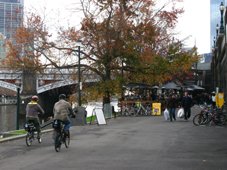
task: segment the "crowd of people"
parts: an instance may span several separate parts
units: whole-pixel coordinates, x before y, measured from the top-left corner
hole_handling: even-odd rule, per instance
[[[192,96],[186,91],[182,97],[175,94],[176,93],[171,93],[166,97],[163,108],[167,109],[168,110],[169,118],[170,121],[176,121],[176,109],[182,107],[184,111],[184,119],[187,120],[190,118],[191,114],[191,107],[192,107],[194,103],[193,102]]]
[[[210,94],[205,92],[201,93],[198,93],[194,95],[188,93],[190,92],[186,91],[185,90],[184,95],[181,96],[174,93],[171,93],[167,96],[166,96],[164,100],[162,100],[163,105],[163,109],[167,109],[169,113],[169,120],[171,121],[176,120],[176,109],[179,108],[183,108],[184,114],[184,119],[187,120],[190,118],[191,114],[191,107],[196,104],[198,104],[198,105],[206,103],[207,105],[211,105],[214,107],[216,107],[216,101],[215,92],[213,92]]]

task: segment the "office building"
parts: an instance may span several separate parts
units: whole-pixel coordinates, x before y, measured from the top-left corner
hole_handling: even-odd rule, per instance
[[[6,54],[6,49],[3,44],[4,44],[4,39],[8,39],[12,40],[13,43],[14,41],[13,36],[17,28],[21,25],[23,18],[23,12],[24,0],[0,0],[0,60],[5,58]]]
[[[223,1],[223,5],[219,9],[220,14],[218,19],[217,17],[217,22],[219,22],[219,29],[217,29],[217,35],[215,41],[214,40],[215,43],[213,47],[212,54],[213,54],[211,66],[213,83],[213,91],[224,93],[224,99],[226,102],[227,90],[227,46],[227,42],[226,40],[227,34],[226,30],[227,26],[227,10],[226,4],[225,6]],[[227,105],[225,102],[224,108],[227,109]],[[217,4],[218,6],[219,8],[220,4]],[[224,2],[227,3],[227,1]]]
[[[223,1],[225,0],[210,0],[210,16],[211,20],[210,25],[211,35],[210,39],[211,39],[210,45],[211,51],[214,45],[214,42],[217,36],[217,30],[216,28],[218,23],[218,26],[220,26],[220,16],[221,16],[219,7],[222,1],[224,4],[227,3],[227,0]]]

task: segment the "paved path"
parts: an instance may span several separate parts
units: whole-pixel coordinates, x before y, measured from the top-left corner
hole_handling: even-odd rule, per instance
[[[198,127],[194,126],[191,120],[187,121],[179,120],[175,122],[165,122],[163,117],[122,117],[114,119],[108,120],[106,125],[99,126],[95,125],[91,125],[76,127],[72,127],[71,132],[73,134],[69,150],[63,147],[59,154],[54,151],[53,143],[50,132],[43,135],[43,144],[34,143],[32,147],[26,147],[24,138],[22,139],[6,142],[0,144],[0,170],[26,170],[24,169],[34,170],[46,169],[51,170],[78,170],[167,170],[227,170],[227,127],[222,127],[208,126]],[[193,108],[193,113],[200,110],[198,108]]]

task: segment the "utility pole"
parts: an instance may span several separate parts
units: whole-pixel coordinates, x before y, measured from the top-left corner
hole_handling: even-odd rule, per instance
[[[19,130],[19,122],[20,108],[20,87],[17,87],[17,105],[16,118],[16,130]]]
[[[80,55],[81,51],[80,50],[80,46],[78,46],[78,106],[81,106],[81,92],[82,88],[81,75],[80,60],[81,60]]]

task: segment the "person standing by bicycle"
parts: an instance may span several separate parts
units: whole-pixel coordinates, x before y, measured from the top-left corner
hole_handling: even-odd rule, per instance
[[[187,120],[190,118],[191,114],[191,108],[193,104],[192,99],[189,95],[187,91],[185,91],[184,94],[183,99],[182,97],[181,105],[184,109],[184,119]]]
[[[37,131],[37,139],[41,139],[41,132],[39,116],[37,115],[42,114],[44,114],[44,111],[42,107],[38,104],[38,100],[39,100],[38,96],[34,95],[35,96],[32,96],[31,100],[26,106],[26,122],[32,122],[34,125]]]
[[[216,107],[216,96],[215,92],[212,92],[212,106],[214,110]]]
[[[69,131],[71,124],[71,122],[69,116],[71,116],[75,117],[75,115],[73,111],[72,107],[70,103],[66,101],[66,95],[64,94],[60,94],[59,97],[59,101],[54,104],[53,112],[54,114],[54,120],[61,120],[63,122],[64,126],[64,130],[66,135],[69,135]]]

